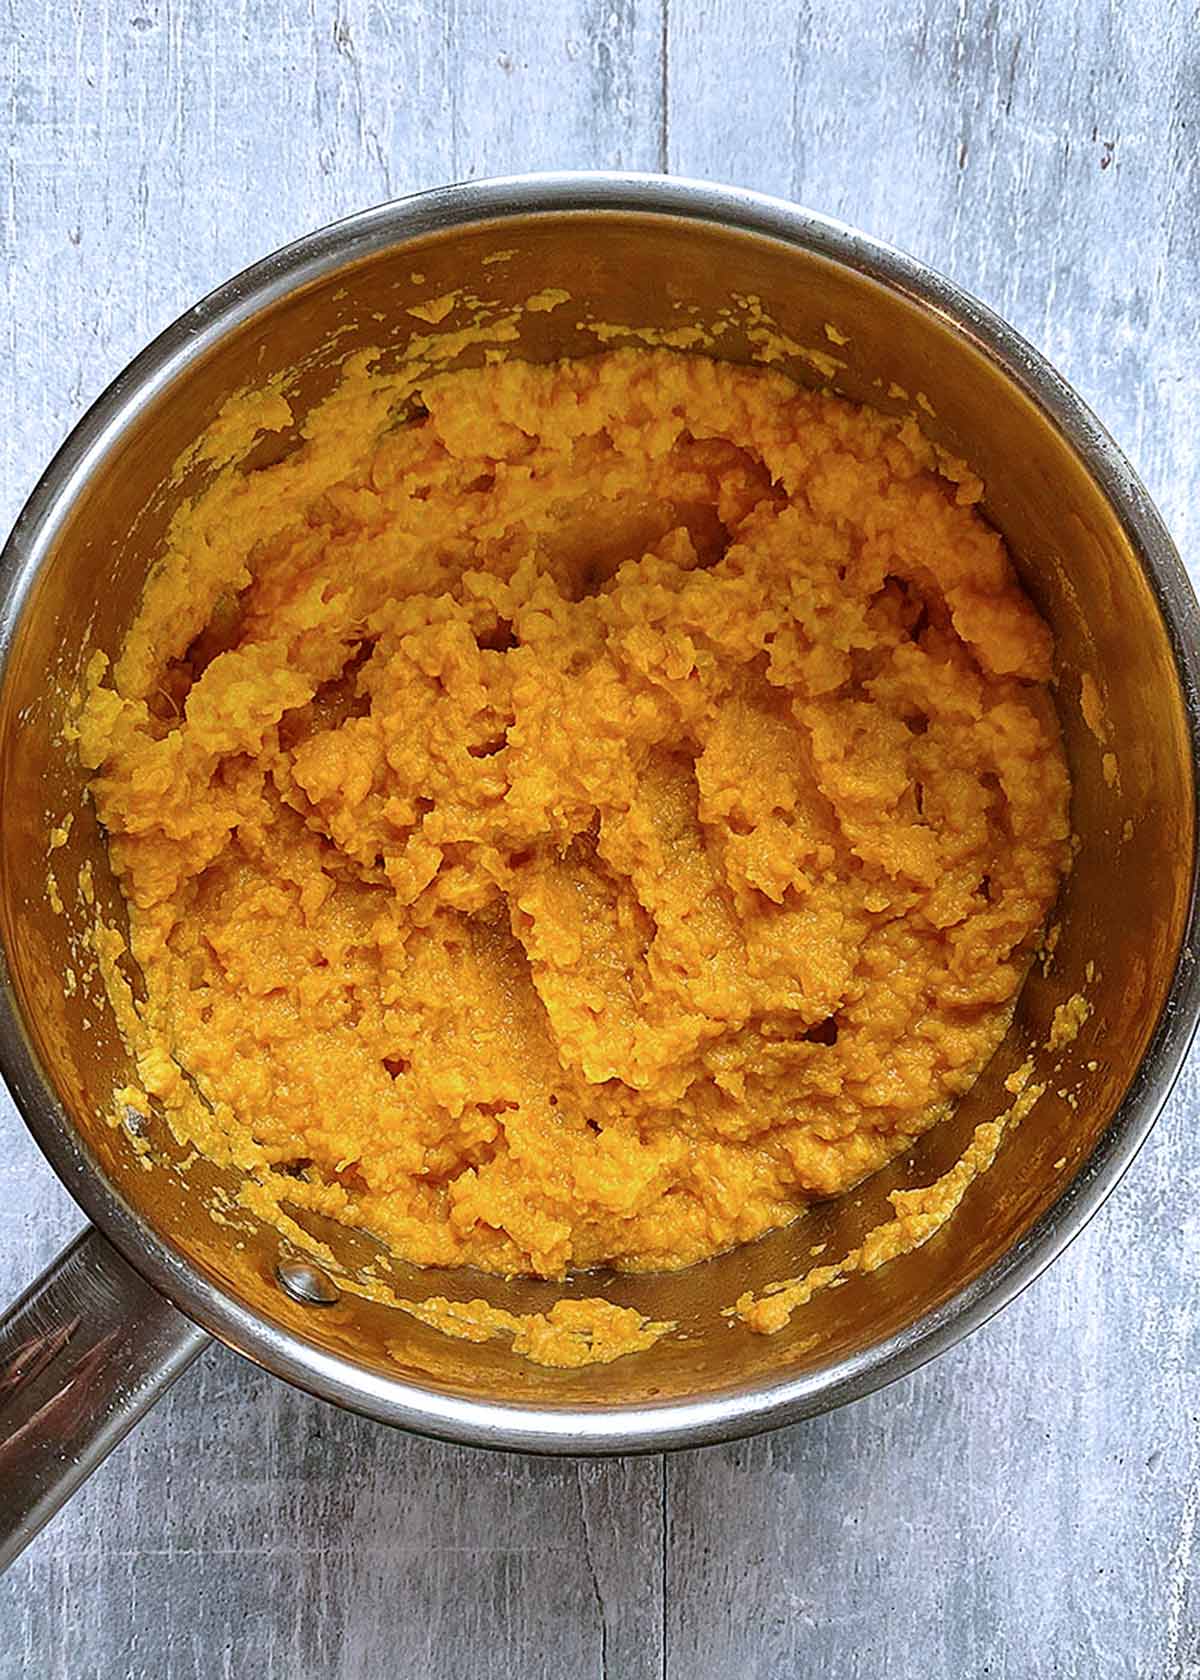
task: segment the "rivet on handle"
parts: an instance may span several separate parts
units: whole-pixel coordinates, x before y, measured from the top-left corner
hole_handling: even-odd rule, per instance
[[[337,1303],[341,1293],[323,1270],[308,1260],[282,1256],[276,1263],[275,1274],[280,1287],[294,1300],[302,1305],[329,1306]]]

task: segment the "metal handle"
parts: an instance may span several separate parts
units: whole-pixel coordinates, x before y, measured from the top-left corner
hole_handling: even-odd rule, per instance
[[[96,1230],[87,1230],[74,1240],[0,1321],[0,1572],[9,1564],[93,1470],[211,1340],[146,1283]]]

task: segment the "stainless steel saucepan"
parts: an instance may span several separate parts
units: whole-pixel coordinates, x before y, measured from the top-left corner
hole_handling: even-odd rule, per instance
[[[863,235],[784,203],[709,185],[649,177],[554,175],[455,186],[357,215],[270,257],[200,302],[140,355],[75,428],[32,495],[0,559],[0,1066],[28,1126],[92,1224],[0,1325],[0,1561],[10,1558],[213,1335],[286,1380],[378,1420],[454,1441],[550,1453],[638,1452],[713,1442],[793,1421],[860,1396],[928,1360],[1013,1298],[1079,1231],[1127,1167],[1168,1094],[1196,1025],[1197,606],[1173,545],[1127,460],[1072,391],[1015,332],[944,279]],[[847,335],[834,385],[852,397],[898,407],[892,387],[928,398],[927,429],[985,477],[988,515],[1007,538],[1029,590],[1055,628],[1080,851],[1057,913],[1062,933],[1050,973],[1034,968],[1007,1041],[958,1113],[865,1187],[790,1229],[681,1273],[605,1280],[609,1297],[681,1326],[652,1350],[577,1372],[544,1369],[514,1358],[505,1342],[460,1343],[338,1285],[377,1253],[367,1236],[321,1228],[338,1264],[317,1271],[267,1226],[213,1212],[231,1177],[203,1163],[181,1173],[179,1147],[156,1121],[140,1139],[102,1119],[132,1071],[101,988],[82,971],[79,939],[92,914],[79,878],[87,862],[105,915],[122,913],[78,763],[59,732],[86,651],[118,648],[177,497],[201,487],[199,472],[171,487],[167,472],[232,391],[294,369],[299,411],[328,391],[346,354],[369,344],[398,354],[415,328],[408,305],[457,287],[512,305],[551,285],[570,293],[570,307],[525,315],[515,353],[537,361],[596,350],[584,320],[671,327],[752,294],[797,344],[828,346],[827,321]],[[840,1252],[886,1213],[889,1190],[927,1182],[955,1159],[975,1122],[1007,1106],[1003,1079],[1030,1053],[1052,1085],[945,1230],[914,1254],[813,1300],[777,1337],[758,1337],[721,1314],[741,1291],[804,1270],[812,1243]],[[545,1308],[562,1286],[390,1265],[400,1294],[478,1296],[518,1312]],[[1056,1004],[1083,989],[1094,1007],[1075,1043],[1052,1057],[1043,1048]],[[73,812],[69,841],[52,856],[64,913],[47,901],[48,828]],[[1096,681],[1103,716],[1082,716],[1081,673]],[[749,361],[755,345],[731,329],[720,353]]]

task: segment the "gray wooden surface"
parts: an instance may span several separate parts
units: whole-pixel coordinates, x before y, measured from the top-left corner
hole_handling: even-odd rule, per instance
[[[0,1678],[419,1680],[919,1676],[924,1680],[1200,1676],[1200,1330],[1200,1157],[1194,1144],[1200,1063],[1194,1061],[1154,1137],[1106,1210],[1046,1277],[988,1328],[920,1374],[835,1416],[744,1445],[652,1460],[580,1465],[467,1453],[392,1434],[288,1390],[222,1350],[213,1350],[0,1583]],[[799,198],[908,248],[977,291],[1043,347],[1105,419],[1144,473],[1188,559],[1199,566],[1200,24],[1191,0],[946,0],[608,0],[344,0],[8,0],[0,22],[5,320],[0,336],[0,519],[6,526],[69,423],[145,340],[211,285],[279,243],[355,207],[457,177],[556,166],[626,167],[722,178]],[[80,1219],[0,1094],[0,1295],[15,1293],[77,1228]]]

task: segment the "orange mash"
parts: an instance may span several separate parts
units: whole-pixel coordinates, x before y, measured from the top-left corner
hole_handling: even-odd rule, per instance
[[[665,351],[626,350],[546,367],[512,362],[423,377],[400,408],[363,357],[286,458],[253,472],[228,464],[211,491],[180,512],[119,661],[92,689],[79,729],[147,992],[140,1009],[160,1048],[140,1056],[143,1085],[171,1111],[186,1075],[259,1174],[285,1174],[287,1201],[376,1232],[408,1260],[552,1277],[603,1263],[629,1270],[681,1267],[791,1220],[813,1199],[842,1192],[911,1144],[970,1086],[998,1044],[1068,857],[1068,778],[1050,691],[1052,637],[1017,583],[1001,540],[974,509],[982,488],[962,466],[939,461],[915,425],[798,387],[778,374]]]

